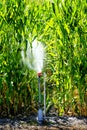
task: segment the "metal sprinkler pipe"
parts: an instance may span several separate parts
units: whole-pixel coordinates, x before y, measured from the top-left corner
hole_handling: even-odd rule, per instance
[[[44,71],[44,119],[46,116],[46,73]]]
[[[39,99],[39,109],[41,106],[41,95],[40,82],[40,75],[38,75],[38,87]]]
[[[41,95],[40,82],[40,78],[42,74],[43,73],[38,73],[38,86],[39,98],[39,104],[38,117],[38,122],[40,125],[43,124],[43,118],[44,120],[43,116],[43,112],[41,108]]]

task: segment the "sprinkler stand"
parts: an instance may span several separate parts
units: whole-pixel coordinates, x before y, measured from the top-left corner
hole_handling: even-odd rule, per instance
[[[43,112],[41,108],[41,95],[40,82],[40,78],[42,74],[40,73],[38,73],[38,86],[39,98],[39,104],[38,117],[38,122],[40,125],[43,124],[43,120],[44,120],[43,116]]]

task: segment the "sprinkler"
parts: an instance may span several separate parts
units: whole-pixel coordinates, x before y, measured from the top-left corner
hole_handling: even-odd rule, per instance
[[[42,125],[44,120],[43,116],[43,112],[41,108],[41,95],[40,82],[40,78],[42,74],[43,73],[38,73],[38,86],[39,98],[39,104],[38,117],[38,122],[41,126]]]

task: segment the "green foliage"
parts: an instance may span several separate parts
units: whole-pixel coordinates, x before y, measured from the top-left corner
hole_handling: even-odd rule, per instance
[[[0,113],[10,114],[15,113],[23,112],[19,109],[29,111],[35,107],[37,108],[38,102],[38,90],[36,76],[35,72],[31,71],[27,67],[22,65],[21,57],[20,52],[22,47],[26,47],[26,45],[28,39],[31,43],[35,37],[39,40],[45,43],[46,48],[46,54],[44,70],[47,75],[46,83],[47,89],[47,106],[50,106],[50,104],[54,104],[54,106],[57,110],[60,115],[65,114],[74,114],[87,115],[87,71],[86,73],[87,67],[87,42],[86,44],[87,38],[87,5],[86,0],[52,0],[54,1],[48,0],[36,0],[38,1],[32,0],[1,0],[0,3]]]

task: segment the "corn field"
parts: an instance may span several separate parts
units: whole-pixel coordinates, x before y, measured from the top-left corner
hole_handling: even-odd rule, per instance
[[[87,116],[87,1],[85,0],[1,0],[0,3],[0,112],[0,116],[5,116],[14,115],[25,112],[37,112],[38,104],[38,92],[37,75],[34,71],[23,65],[21,55],[21,49],[23,46],[26,52],[26,45],[28,40],[32,45],[32,42],[35,37],[44,44],[45,48],[45,53],[43,73],[46,72],[46,104],[48,111],[52,105],[53,105],[59,115],[80,115]],[[43,75],[41,81],[42,93],[43,97]]]

